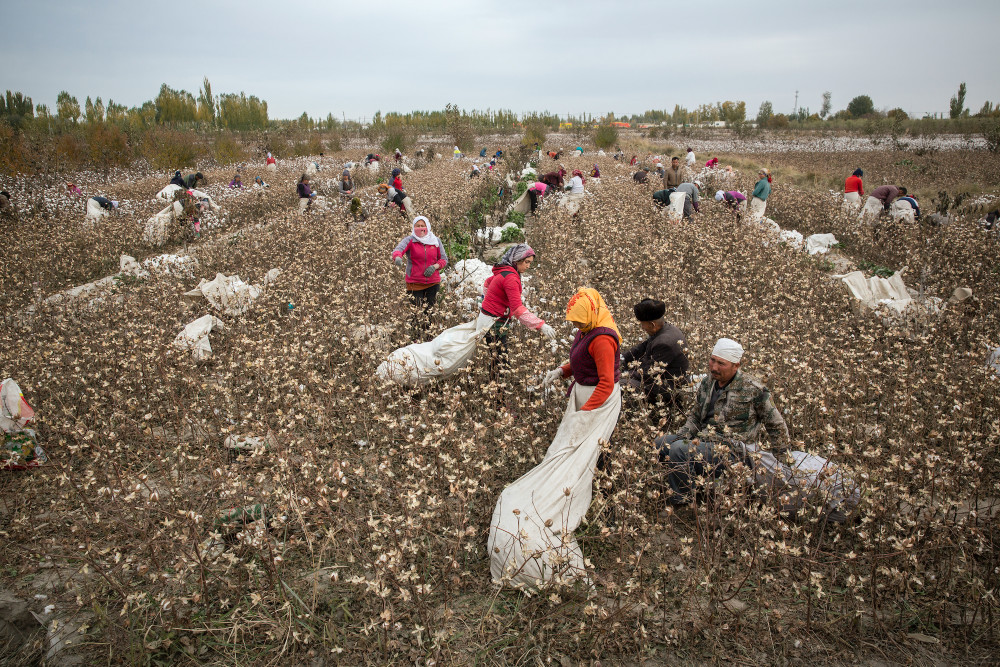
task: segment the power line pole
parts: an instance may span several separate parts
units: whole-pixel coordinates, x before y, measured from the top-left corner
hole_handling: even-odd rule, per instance
[[[797,115],[797,101],[799,93],[798,89],[795,92],[795,100],[793,110],[793,115]]]

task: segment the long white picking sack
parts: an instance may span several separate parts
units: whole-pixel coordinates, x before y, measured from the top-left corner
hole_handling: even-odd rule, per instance
[[[430,342],[416,343],[396,350],[389,355],[388,359],[378,366],[376,373],[379,378],[406,385],[414,385],[425,384],[436,378],[451,375],[466,365],[475,353],[477,341],[486,335],[497,319],[480,312],[476,319],[445,330]]]
[[[531,590],[551,581],[567,581],[586,576],[584,557],[574,534],[591,504],[593,472],[601,449],[601,443],[610,440],[621,410],[621,392],[618,383],[602,406],[592,411],[580,411],[596,388],[575,384],[571,393],[566,410],[556,434],[541,463],[504,489],[497,502],[491,521],[488,543],[491,574],[494,582]]]

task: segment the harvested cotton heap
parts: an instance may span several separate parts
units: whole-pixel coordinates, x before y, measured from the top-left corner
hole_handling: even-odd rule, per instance
[[[253,301],[258,298],[261,292],[259,287],[249,285],[242,281],[238,275],[228,276],[218,273],[212,281],[203,280],[192,290],[184,294],[185,298],[192,299],[205,298],[217,310],[227,315],[233,316],[245,313]]]
[[[173,343],[174,347],[180,350],[190,350],[193,358],[198,361],[210,358],[213,353],[208,335],[214,330],[224,333],[225,327],[224,323],[213,315],[205,315],[188,324],[176,337]]]

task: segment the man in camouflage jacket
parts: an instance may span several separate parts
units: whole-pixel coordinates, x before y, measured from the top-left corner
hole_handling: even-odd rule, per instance
[[[691,501],[692,479],[701,476],[712,478],[720,476],[729,460],[743,455],[742,443],[759,443],[762,430],[766,431],[773,449],[779,451],[787,447],[789,435],[785,422],[771,400],[769,391],[761,382],[739,370],[744,349],[732,339],[722,338],[716,344],[709,362],[710,374],[700,383],[695,403],[683,427],[675,434],[661,436],[656,441],[660,462],[669,462],[668,481],[672,490],[671,505],[684,505]]]

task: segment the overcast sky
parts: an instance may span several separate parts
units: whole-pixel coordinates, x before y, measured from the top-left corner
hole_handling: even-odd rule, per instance
[[[766,2],[576,1],[566,2],[399,0],[392,2],[301,0],[297,2],[248,0],[143,2],[134,0],[4,0],[2,10],[5,28],[0,45],[0,87],[20,91],[53,109],[58,91],[67,90],[82,103],[88,95],[132,106],[154,98],[163,82],[196,95],[206,75],[215,93],[241,91],[267,100],[270,118],[333,115],[359,119],[381,112],[440,109],[450,102],[466,108],[601,115],[610,111],[620,114],[743,99],[752,118],[763,100],[772,100],[775,112],[791,112],[798,89],[800,105],[818,112],[824,90],[831,90],[834,112],[856,95],[869,94],[878,109],[901,107],[912,115],[948,111],[948,101],[963,79],[968,85],[967,105],[974,114],[986,99],[1000,103],[999,2],[995,0],[878,2],[779,0]]]

